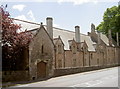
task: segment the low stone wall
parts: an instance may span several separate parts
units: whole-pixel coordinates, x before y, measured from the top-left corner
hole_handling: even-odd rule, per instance
[[[20,81],[27,81],[29,79],[29,75],[28,71],[2,71],[2,82],[7,82]]]
[[[90,71],[101,69],[106,68],[117,66],[119,65],[114,65],[110,66],[112,65],[108,65],[106,66],[99,66],[85,67],[70,68],[56,69],[54,69],[54,76],[52,77],[55,77],[65,75],[78,73]],[[1,75],[2,73],[2,82],[8,82],[23,81],[28,81],[29,79],[29,72],[27,71],[3,71],[1,72],[0,73]]]
[[[107,68],[118,66],[116,65],[112,66],[114,65],[110,66],[112,65],[108,65],[106,66],[96,66],[88,67],[84,67],[70,68],[56,69],[54,71],[54,77],[65,75],[78,73],[90,71],[102,69]]]

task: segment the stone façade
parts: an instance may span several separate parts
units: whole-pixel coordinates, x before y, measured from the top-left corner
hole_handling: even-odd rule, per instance
[[[77,28],[77,32],[73,32],[57,28],[56,28],[52,26],[53,22],[53,19],[51,18],[47,18],[46,20],[48,26],[40,24],[39,25],[37,24],[38,27],[36,28],[37,27],[33,25],[33,27],[30,31],[34,34],[33,40],[30,42],[28,52],[25,60],[28,61],[24,64],[28,65],[28,72],[25,72],[27,76],[27,80],[32,80],[46,78],[50,78],[50,77],[73,73],[85,71],[108,67],[117,66],[120,64],[120,47],[114,44],[113,45],[109,45],[109,39],[107,36],[100,34],[95,31],[95,27],[92,23],[91,28],[91,32],[88,33],[88,35],[80,34],[76,33],[79,32],[80,32],[79,29],[81,27],[77,26],[75,26],[75,30]],[[17,75],[15,74],[13,75],[16,75],[12,77],[14,77]],[[5,76],[4,79],[5,77],[7,81],[7,79]],[[99,37],[102,36],[101,38]],[[103,39],[105,38],[106,40]],[[9,78],[8,79],[10,82]]]

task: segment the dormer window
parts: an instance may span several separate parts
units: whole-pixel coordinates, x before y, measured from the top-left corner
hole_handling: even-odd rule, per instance
[[[62,53],[62,46],[60,45],[58,45],[58,53]]]
[[[76,52],[76,48],[77,47],[73,46],[73,54],[77,53]]]
[[[87,54],[87,49],[88,48],[84,47],[84,53]]]

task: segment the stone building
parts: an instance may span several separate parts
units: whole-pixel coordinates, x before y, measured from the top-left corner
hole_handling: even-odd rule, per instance
[[[88,35],[87,35],[80,33],[80,29],[81,30],[79,26],[75,26],[75,32],[59,28],[53,27],[53,19],[49,17],[46,20],[46,25],[34,23],[16,19],[14,19],[16,23],[21,24],[23,30],[27,29],[29,31],[33,33],[33,40],[30,42],[28,51],[28,56],[26,56],[26,60],[28,60],[28,75],[30,80],[35,79],[44,78],[48,78],[53,76],[57,73],[56,72],[55,70],[59,71],[63,70],[63,71],[68,69],[71,70],[76,68],[78,69],[71,72],[81,71],[81,68],[84,68],[84,70],[87,70],[87,68],[91,68],[90,67],[94,69],[97,68],[103,68],[108,67],[117,66],[119,62],[120,52],[120,47],[112,42],[111,31],[110,29],[109,31],[109,35],[108,37],[105,35],[95,30],[95,25],[93,24],[91,24],[91,32],[88,32]],[[117,38],[118,40],[118,36],[117,34]]]

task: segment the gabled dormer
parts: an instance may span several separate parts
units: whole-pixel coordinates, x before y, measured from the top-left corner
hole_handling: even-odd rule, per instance
[[[56,50],[56,53],[60,54],[64,52],[64,44],[60,36],[58,38],[54,38],[54,42]]]
[[[76,54],[77,50],[77,44],[75,40],[74,39],[72,40],[68,40],[69,44],[69,49],[73,52],[71,53]]]
[[[86,52],[87,54],[88,48],[87,43],[85,41],[81,43],[82,45],[81,46],[83,47],[81,47],[85,54]]]

